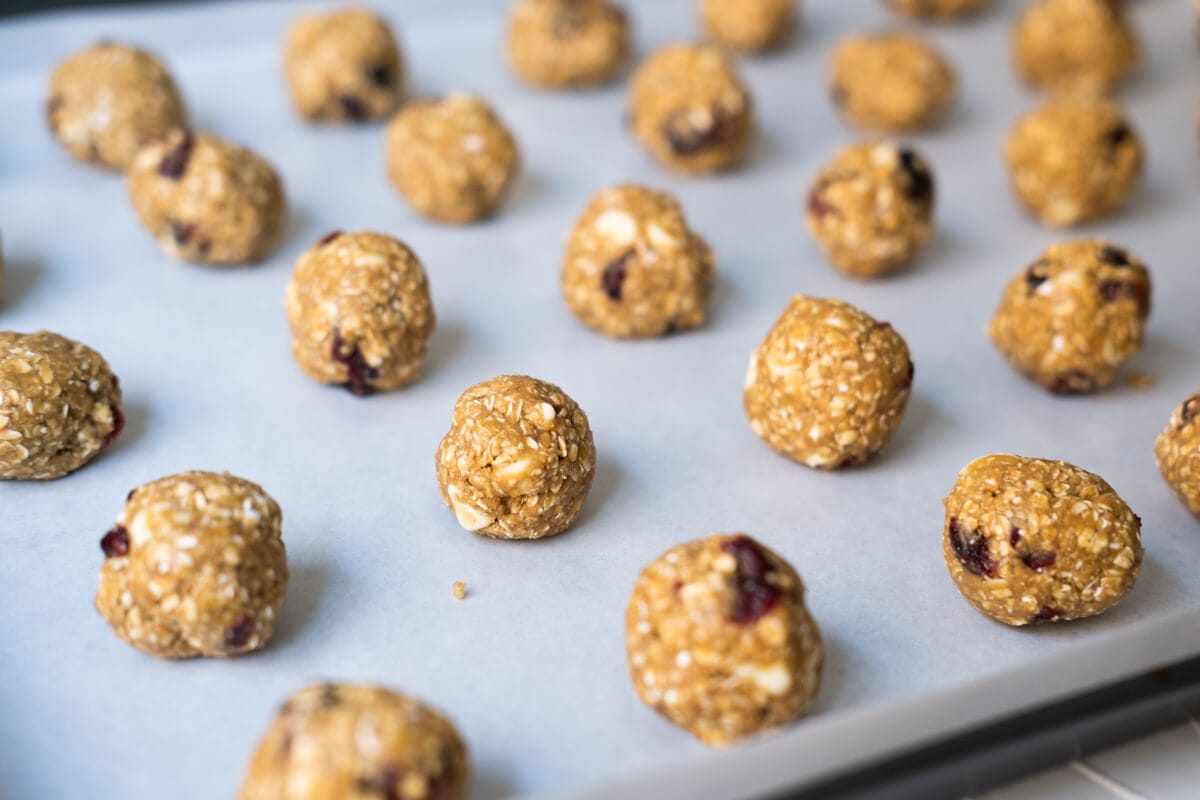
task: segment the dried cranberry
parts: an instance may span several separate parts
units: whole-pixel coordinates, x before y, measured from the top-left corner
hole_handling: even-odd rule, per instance
[[[361,353],[357,344],[352,345],[348,351],[339,329],[334,328],[331,352],[331,357],[334,361],[345,365],[347,370],[347,388],[354,394],[361,397],[369,394],[371,390],[370,381],[378,376],[378,370],[368,364]]]
[[[1044,259],[1036,262],[1027,269],[1025,275],[1025,281],[1028,292],[1031,294],[1050,278],[1046,272],[1049,265]]]
[[[224,643],[227,648],[236,649],[244,647],[249,641],[255,630],[255,622],[251,617],[243,616],[224,632]]]
[[[1099,248],[1096,255],[1098,260],[1109,265],[1121,267],[1128,267],[1133,264],[1129,259],[1127,251],[1111,245],[1104,245]]]
[[[907,369],[906,378],[898,384],[897,388],[903,390],[911,388],[915,374],[915,364],[910,360],[909,360]]]
[[[1009,540],[1011,546],[1016,547],[1022,539],[1021,531],[1018,527],[1014,526],[1010,530]]]
[[[1056,555],[1055,551],[1035,550],[1021,556],[1021,561],[1029,568],[1037,572],[1043,572],[1056,563]]]
[[[730,612],[730,620],[738,624],[747,625],[755,623],[775,607],[781,598],[781,591],[767,580],[774,573],[766,555],[756,542],[746,536],[736,536],[728,539],[721,546],[722,550],[733,555],[736,561],[736,571],[733,577],[735,593],[733,606]]]
[[[101,445],[101,449],[106,448],[115,442],[124,430],[126,423],[126,417],[118,406],[112,406],[111,408],[113,419],[113,428],[105,437]]]
[[[905,148],[899,151],[899,170],[901,178],[902,189],[906,197],[914,203],[927,206],[932,204],[934,197],[934,186],[932,176],[924,162],[913,150]]]
[[[1051,383],[1048,388],[1054,393],[1061,394],[1077,394],[1091,392],[1096,388],[1095,379],[1089,374],[1081,370],[1069,370],[1058,375]]]
[[[392,71],[388,65],[384,64],[367,66],[365,73],[368,80],[377,87],[384,88],[389,88],[392,84]]]
[[[635,254],[633,250],[629,250],[608,264],[602,272],[602,286],[607,296],[615,302],[620,302],[622,298],[623,285],[627,277],[628,267]]]
[[[184,131],[182,137],[176,146],[166,154],[160,163],[158,171],[161,176],[174,180],[179,180],[184,174],[194,146],[194,137],[191,131]]]
[[[127,495],[127,503],[131,502],[137,491],[136,488],[129,491]]]
[[[1125,298],[1134,300],[1138,307],[1141,314],[1145,315],[1149,310],[1149,292],[1146,283],[1116,280],[1104,280],[1099,285],[1099,290],[1105,302],[1114,302],[1120,299]]]
[[[720,141],[725,133],[725,124],[718,110],[708,109],[706,115],[708,122],[697,126],[693,109],[684,108],[675,111],[669,115],[663,124],[663,133],[674,153],[681,156],[687,156],[699,153]]]
[[[330,243],[342,235],[343,231],[339,230],[333,230],[321,238],[317,243],[318,246],[323,246]]]
[[[124,526],[117,525],[105,534],[100,541],[101,549],[107,558],[126,556],[131,548],[128,533]]]
[[[806,204],[807,211],[819,221],[827,216],[839,213],[839,209],[825,198],[825,189],[830,183],[823,179],[809,191]]]
[[[951,547],[956,557],[967,571],[977,576],[996,577],[997,563],[991,558],[987,538],[979,531],[964,531],[958,521],[957,517],[951,517],[949,524],[949,536]]]
[[[336,685],[331,683],[327,683],[322,686],[320,698],[320,703],[323,708],[331,708],[340,704],[341,700]]]
[[[168,224],[171,230],[172,238],[176,245],[183,247],[187,245],[192,239],[196,230],[196,226],[191,223],[186,223],[175,220],[168,220]]]
[[[340,108],[344,116],[353,121],[364,121],[367,117],[367,110],[364,104],[360,100],[350,95],[344,94],[338,96],[337,100]]]
[[[1127,125],[1119,125],[1111,130],[1106,134],[1104,139],[1106,144],[1114,149],[1132,138],[1132,132]]]
[[[1188,424],[1200,414],[1200,393],[1191,396],[1182,404],[1181,413],[1181,423]]]
[[[1063,610],[1056,607],[1044,606],[1030,619],[1031,623],[1036,624],[1057,619],[1063,615]]]
[[[860,466],[865,463],[865,459],[861,456],[857,455],[850,455],[845,458],[836,465],[836,469],[848,469]]]
[[[361,776],[356,779],[356,787],[359,794],[369,796],[377,796],[385,800],[401,800],[402,796],[398,789],[403,777],[403,772],[397,765],[389,764],[383,767],[378,774]],[[432,793],[427,791],[426,797],[431,797]]]

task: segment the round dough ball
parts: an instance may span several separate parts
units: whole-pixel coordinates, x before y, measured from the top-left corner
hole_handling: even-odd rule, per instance
[[[400,101],[404,80],[404,67],[396,41],[387,23],[377,15],[360,8],[349,8],[322,15],[302,17],[294,22],[287,34],[284,49],[283,67],[290,89],[293,104],[299,116],[312,121],[359,122],[381,118],[391,113]]]
[[[632,78],[630,93],[630,110],[633,133],[653,156],[669,168],[685,174],[713,173],[732,167],[743,159],[752,138],[754,123],[751,97],[730,60],[718,49],[706,46],[674,45],[659,50],[641,65]]]
[[[45,330],[30,335],[0,330],[0,479],[47,480],[60,478],[84,466],[118,438],[125,425],[119,381],[101,355],[85,345]]]
[[[1012,46],[1017,69],[1024,80],[1036,86],[1058,90],[1102,92],[1109,90],[1132,72],[1140,61],[1140,45],[1120,0],[1039,0],[1026,8],[1014,24]]]
[[[1196,422],[1200,413],[1200,393],[1192,395],[1175,409],[1165,428],[1156,440],[1155,453],[1157,464],[1164,479],[1192,514],[1200,518],[1200,425]]]
[[[259,262],[275,247],[284,232],[287,210],[282,184],[274,169],[254,152],[210,135],[176,130],[140,149],[128,173],[130,197],[140,220],[168,254],[180,260],[219,265]]]
[[[950,65],[934,47],[911,35],[887,33],[853,36],[845,39],[834,49],[829,68],[829,80],[831,95],[844,117],[854,125],[875,129],[909,131],[930,127],[943,113],[956,93],[956,77]]]
[[[700,16],[702,25],[707,35],[717,43],[740,51],[753,52],[767,50],[781,43],[786,37],[794,22],[796,0],[700,0]]]
[[[507,56],[517,75],[532,85],[551,88],[601,85],[616,80],[626,61],[630,46],[629,24],[623,10],[607,0],[519,0],[510,13],[507,40]]]
[[[932,238],[935,188],[932,172],[926,161],[913,150],[890,143],[870,143],[844,147],[818,175],[807,196],[806,223],[829,262],[846,275],[861,278],[873,278],[892,273],[912,262]]]
[[[441,100],[416,101],[407,105],[390,123],[387,132],[387,170],[393,185],[415,210],[428,218],[444,223],[468,223],[490,216],[498,208],[519,171],[520,155],[516,141],[490,107],[480,99],[462,94],[452,94]]]
[[[470,778],[468,751],[453,724],[439,712],[413,698],[380,687],[329,683],[310,686],[293,693],[281,708],[254,752],[237,798],[245,800],[466,800]]]
[[[126,170],[139,149],[147,142],[185,124],[185,110],[178,91],[170,75],[160,61],[148,52],[125,45],[102,43],[77,53],[59,64],[51,75],[46,110],[48,124],[55,138],[74,158],[118,170]]]
[[[998,454],[977,459],[964,467],[944,504],[946,511],[942,551],[951,576],[962,596],[981,613],[997,621],[1014,626],[1095,616],[1117,604],[1135,584],[1141,562],[1140,520],[1102,478],[1065,462]]]
[[[790,563],[745,534],[721,534],[675,546],[646,567],[637,580],[626,613],[626,644],[629,670],[636,691],[642,701],[710,746],[719,746],[790,723],[801,716],[818,692],[824,650],[819,630],[804,603],[804,585]]]
[[[1015,369],[1054,393],[1081,393],[1093,391],[1110,383],[1117,368],[1141,347],[1145,321],[1149,315],[1151,285],[1147,269],[1136,256],[1103,240],[1082,240],[1051,246],[1041,257],[1009,282],[987,332],[997,348]]]
[[[464,529],[495,538],[512,539],[535,539],[556,535],[568,529],[580,512],[591,486],[595,469],[595,450],[587,416],[559,387],[530,377],[507,375],[475,385],[462,394],[455,405],[450,430],[441,441],[435,458],[441,496]]]
[[[327,235],[300,257],[286,291],[285,305],[291,329],[293,355],[304,372],[319,382],[343,385],[360,397],[374,390],[394,389],[416,381],[436,321],[425,273],[416,255],[402,242],[384,235],[369,232],[347,233],[336,231]]]
[[[744,408],[752,429],[775,451],[808,466],[821,469],[836,469],[863,464],[888,444],[899,425],[911,391],[914,369],[905,340],[891,327],[843,301],[796,296],[751,357],[745,383]]]
[[[114,527],[100,540],[105,557],[95,600],[98,611],[121,639],[146,654],[166,659],[237,655],[263,648],[272,635],[283,604],[289,574],[281,529],[281,510],[259,485],[227,474],[193,471],[162,478],[134,489]]]
[[[989,5],[990,0],[885,0],[888,6],[897,13],[912,17],[944,21],[966,17],[976,13]]]
[[[1056,99],[1021,119],[1007,136],[1004,150],[1012,186],[1021,204],[1045,224],[1055,227],[1067,227],[1100,219],[1115,210],[1132,191],[1142,171],[1142,144],[1118,104],[1105,100],[1073,97]]]
[[[624,185],[602,191],[594,197],[572,231],[563,262],[563,290],[566,304],[578,319],[595,330],[616,337],[645,338],[696,327],[705,323],[706,305],[713,284],[714,262],[712,252],[704,239],[690,230],[678,202],[670,195],[634,185]]]

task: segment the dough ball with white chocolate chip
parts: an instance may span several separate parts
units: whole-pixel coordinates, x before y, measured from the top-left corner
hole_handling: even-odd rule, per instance
[[[281,508],[258,484],[226,474],[186,472],[147,483],[131,492],[115,526],[100,540],[105,557],[95,600],[97,609],[119,638],[145,653],[165,659],[239,655],[264,647],[274,631],[283,603],[289,574],[281,529]]]
[[[951,576],[962,596],[981,613],[997,621],[1014,626],[1095,616],[1117,604],[1135,584],[1143,556],[1139,519],[1103,478],[1067,463],[998,453],[978,459],[964,467],[944,504],[946,512],[942,551]]]
[[[455,405],[450,430],[441,441],[435,458],[441,496],[464,529],[495,538],[534,539],[556,535],[568,529],[580,512],[589,491],[595,471],[595,450],[587,416],[558,386],[529,377],[505,375],[481,383],[465,391]]]
[[[712,253],[705,240],[689,229],[678,202],[670,195],[634,185],[624,185],[602,191],[595,196],[573,229],[564,256],[562,280],[565,301],[574,315],[591,328],[614,337],[651,337],[699,326],[705,321],[707,299],[712,288],[714,265]]]
[[[293,105],[303,118],[315,121],[359,122],[381,118],[393,111],[400,99],[403,86],[403,65],[396,41],[386,22],[378,16],[364,9],[350,7],[327,14],[301,17],[289,28],[284,47],[284,69],[290,88]]]
[[[808,227],[830,263],[840,271],[852,277],[872,278],[890,274],[910,264],[932,239],[935,186],[932,172],[926,161],[913,150],[885,142],[845,146],[818,175],[808,193],[805,214]]]
[[[900,423],[911,391],[914,369],[906,343],[890,324],[881,322],[843,301],[796,296],[751,357],[745,385],[744,408],[752,429],[776,452],[814,468],[835,469],[863,464],[887,445]]]
[[[510,12],[507,38],[507,56],[519,76],[532,85],[551,88],[593,86],[608,83],[617,77],[626,61],[630,44],[628,21],[623,9],[607,0],[520,0]]]
[[[843,116],[854,125],[871,129],[904,131],[928,128],[940,118],[953,99],[956,89],[955,72],[945,58],[931,45],[912,35],[893,33],[849,36],[836,47],[830,59],[829,78],[831,96]]]
[[[300,257],[286,291],[285,304],[292,335],[292,352],[303,371],[318,382],[343,385],[356,395],[401,387],[417,379],[436,322],[425,272],[416,255],[398,239],[371,232],[343,233],[336,231],[327,235]]]
[[[678,172],[689,174],[711,173],[730,168],[742,160],[751,142],[754,124],[750,94],[730,61],[720,50],[710,46],[674,45],[658,50],[640,66],[631,80],[630,109],[633,133],[648,151],[663,164]]]
[[[262,260],[276,246],[284,231],[287,209],[282,183],[271,165],[250,150],[209,135],[176,130],[140,149],[128,172],[129,193],[134,207],[144,226],[171,257],[190,262],[223,265],[252,263]]]
[[[803,714],[818,691],[824,651],[819,629],[805,605],[804,585],[790,563],[745,534],[721,534],[675,546],[647,566],[638,578],[626,612],[626,642],[628,665],[635,690],[644,703],[711,746],[720,746],[791,723]]]
[[[1057,98],[1019,120],[1005,139],[1004,150],[1011,184],[1020,203],[1045,224],[1054,227],[1067,227],[1100,219],[1115,211],[1133,190],[1142,171],[1143,155],[1141,141],[1118,104],[1111,101],[1078,96]]]
[[[700,0],[700,17],[704,30],[712,40],[724,46],[747,52],[765,51],[781,43],[786,37],[794,21],[796,0]]]
[[[1192,395],[1175,409],[1166,426],[1156,440],[1155,453],[1157,463],[1163,478],[1193,515],[1200,517],[1200,423],[1196,422],[1200,414],[1200,393]]]
[[[449,223],[469,223],[491,216],[502,202],[519,171],[520,157],[517,143],[499,118],[484,101],[464,94],[452,94],[443,99],[413,101],[394,117],[387,130],[387,170],[393,185],[416,211],[433,220]]]
[[[381,687],[327,683],[310,686],[293,693],[279,711],[254,752],[237,800],[466,800],[470,775],[468,752],[453,723],[436,710],[415,699]]]
[[[120,384],[103,357],[91,348],[60,335],[45,331],[29,334],[4,331],[0,333],[0,479],[45,480],[60,478],[83,467],[117,439],[125,425]]]
[[[1127,77],[1136,67],[1140,59],[1140,47],[1137,36],[1126,14],[1123,0],[1039,0],[1028,5],[1014,25],[1012,45],[1014,59],[1021,77],[1030,84],[1055,90],[1105,92]]]
[[[58,65],[51,76],[46,111],[48,124],[55,138],[74,158],[117,170],[126,169],[139,149],[147,142],[185,124],[185,110],[178,91],[170,75],[160,61],[149,53],[133,47],[111,43],[102,43],[77,53]]]
[[[885,0],[888,6],[897,13],[914,18],[937,20],[951,20],[969,16],[978,12],[989,4],[992,0]]]
[[[1081,240],[1055,245],[1010,281],[987,330],[991,340],[1013,367],[1051,392],[1068,394],[1094,391],[1110,383],[1118,367],[1140,349],[1150,306],[1151,283],[1147,269],[1136,255],[1102,240]]]

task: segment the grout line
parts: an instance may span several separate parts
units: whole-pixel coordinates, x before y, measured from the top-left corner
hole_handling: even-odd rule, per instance
[[[1147,800],[1149,799],[1135,792],[1099,771],[1079,761],[1072,761],[1069,766],[1085,778],[1108,792],[1114,797],[1120,800]]]

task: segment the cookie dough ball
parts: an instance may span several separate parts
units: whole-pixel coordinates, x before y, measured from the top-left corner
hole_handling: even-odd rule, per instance
[[[1041,0],[1029,6],[1015,22],[1012,44],[1014,57],[1021,78],[1036,86],[1058,90],[1105,92],[1125,78],[1136,68],[1140,58],[1140,48],[1137,37],[1119,0]]]
[[[644,703],[709,745],[719,746],[790,723],[802,715],[818,691],[824,651],[818,627],[804,604],[804,586],[791,564],[746,534],[721,534],[679,545],[649,564],[638,577],[626,614],[626,641],[628,664],[635,690]]]
[[[0,479],[31,480],[58,479],[84,466],[118,438],[126,423],[121,408],[122,396],[118,380],[100,354],[85,345],[49,331],[26,334],[0,330]]]
[[[892,273],[911,263],[932,238],[935,183],[928,163],[913,150],[888,143],[870,143],[844,147],[818,175],[807,196],[806,223],[829,262],[846,275],[861,278],[873,278]]]
[[[1118,367],[1141,348],[1144,325],[1150,310],[1150,277],[1142,261],[1132,254],[1103,240],[1082,240],[1051,246],[1040,258],[1010,281],[987,330],[994,344],[1015,369],[1054,393],[1085,393],[1109,385]]]
[[[289,574],[281,530],[281,510],[259,485],[227,474],[188,472],[155,480],[132,491],[114,527],[100,540],[105,559],[95,600],[98,611],[122,640],[145,653],[165,659],[237,655],[263,648],[272,635],[282,607]]]
[[[1175,409],[1165,428],[1156,440],[1155,453],[1157,463],[1164,479],[1192,514],[1200,518],[1200,425],[1196,422],[1200,413],[1200,392],[1191,396]]]
[[[312,121],[359,122],[381,118],[391,113],[399,102],[403,86],[404,68],[395,38],[385,20],[364,9],[350,8],[323,15],[302,17],[291,26],[285,40],[283,67],[290,88],[293,105],[300,116]]]
[[[558,386],[524,376],[500,376],[467,389],[456,402],[450,429],[440,443],[435,459],[441,496],[464,529],[495,538],[534,539],[556,535],[568,529],[580,512],[589,491],[595,471],[595,450],[587,416]]]
[[[951,576],[962,596],[982,614],[1013,627],[1051,621],[1077,619],[1097,615],[1117,604],[1135,584],[1142,558],[1139,519],[1102,478],[1065,462],[998,454],[977,459],[964,467],[945,502],[946,513],[942,551]]]
[[[690,174],[712,173],[732,167],[743,159],[750,143],[754,127],[751,97],[730,60],[716,48],[705,46],[675,45],[661,49],[640,66],[632,79],[630,98],[632,128],[636,137],[661,163],[678,172]]]
[[[786,37],[794,22],[796,0],[700,0],[700,17],[705,32],[713,41],[736,50],[751,52],[764,51],[781,43]]]
[[[436,321],[428,285],[421,262],[407,246],[392,237],[369,232],[347,233],[336,231],[328,234],[301,256],[286,290],[285,305],[291,329],[293,355],[304,372],[318,382],[343,385],[361,397],[375,390],[395,389],[416,380]]]
[[[966,17],[976,13],[989,5],[990,0],[886,0],[887,5],[896,12],[908,16],[918,18],[944,21]]]
[[[453,724],[436,710],[415,699],[381,687],[327,683],[310,686],[293,693],[279,711],[253,754],[238,796],[242,800],[466,800],[470,775],[468,751]]]
[[[570,235],[563,264],[563,290],[566,303],[576,317],[591,328],[614,337],[645,338],[696,327],[705,321],[706,303],[713,284],[714,258],[705,240],[689,229],[678,202],[670,195],[634,185],[624,185],[602,191],[594,197]]]
[[[906,343],[890,324],[878,322],[867,314],[843,301],[796,296],[751,357],[745,383],[744,408],[752,429],[776,452],[816,469],[837,469],[862,464],[886,446],[898,427],[910,394],[914,370]]]
[[[532,85],[553,88],[603,85],[617,78],[626,61],[630,46],[629,25],[623,10],[607,0],[520,0],[510,13],[507,40],[507,57],[518,75]]]
[[[407,105],[390,123],[387,134],[387,170],[393,185],[415,210],[429,218],[444,223],[470,223],[492,215],[501,203],[519,171],[520,157],[517,143],[493,110],[481,99],[461,94],[452,94],[441,100],[416,101]]]
[[[170,75],[158,59],[143,50],[112,43],[103,43],[77,53],[60,64],[51,75],[46,110],[49,127],[58,141],[74,158],[118,170],[125,170],[143,144],[185,123],[185,110],[178,91]]]
[[[284,232],[287,210],[282,184],[274,169],[256,153],[213,136],[178,129],[140,149],[128,173],[131,200],[140,220],[168,254],[183,261],[221,265],[250,263],[262,260],[276,245]]]
[[[831,95],[844,117],[853,124],[864,128],[905,131],[917,130],[929,127],[941,116],[954,97],[957,82],[953,69],[936,49],[915,36],[889,33],[853,36],[844,40],[834,49],[829,68],[829,79]]]
[[[1141,173],[1143,157],[1140,140],[1119,106],[1111,101],[1074,97],[1055,100],[1021,119],[1008,135],[1004,148],[1011,184],[1021,204],[1044,223],[1054,227],[1067,227],[1099,219],[1113,212],[1132,191]]]

